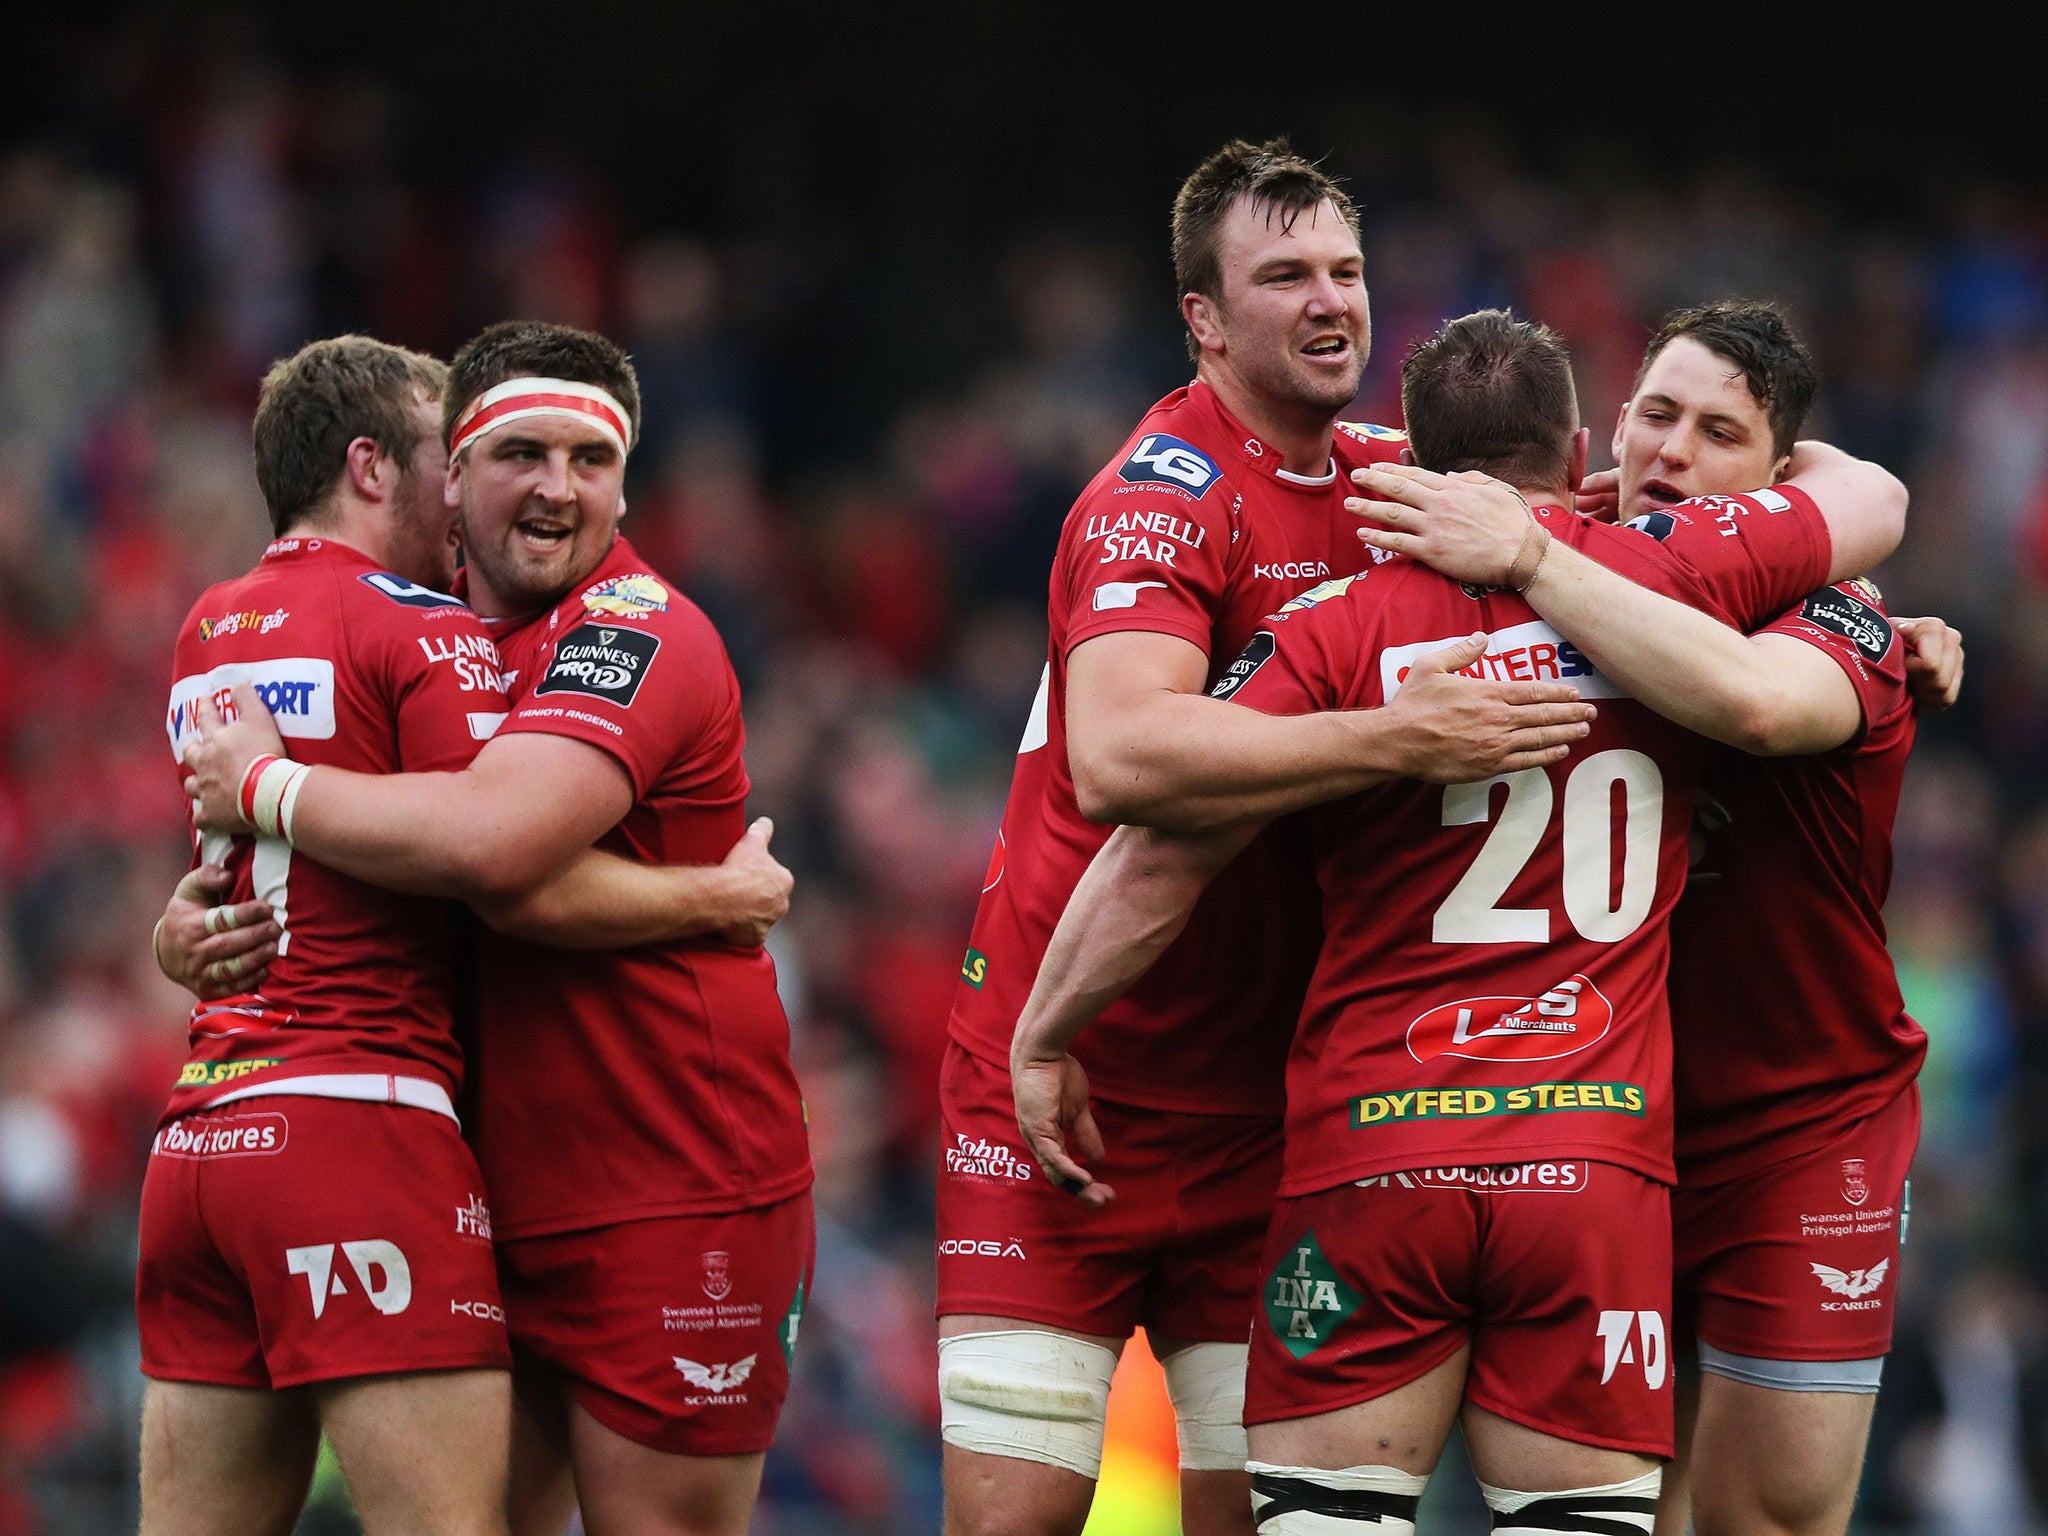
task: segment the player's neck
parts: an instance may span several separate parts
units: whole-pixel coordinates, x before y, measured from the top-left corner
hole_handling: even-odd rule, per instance
[[[1569,510],[1574,506],[1575,498],[1571,490],[1561,484],[1516,484],[1515,488],[1530,506],[1553,506]]]
[[[380,567],[390,567],[388,542],[373,525],[330,513],[302,519],[291,526],[280,538],[317,540],[349,548]]]
[[[1205,357],[1197,374],[1216,394],[1226,411],[1262,442],[1281,453],[1281,467],[1291,473],[1313,479],[1330,472],[1336,413],[1281,405],[1248,389],[1226,368],[1212,368]]]

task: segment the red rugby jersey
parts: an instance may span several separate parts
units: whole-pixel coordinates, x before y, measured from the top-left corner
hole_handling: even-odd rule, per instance
[[[369,773],[455,771],[465,767],[506,714],[497,651],[473,614],[455,598],[405,582],[344,543],[304,536],[275,540],[251,573],[208,589],[179,630],[167,724],[174,758],[201,696],[226,710],[233,683],[248,680],[268,705],[293,759]],[[309,1077],[327,1078],[326,1091],[349,1097],[390,1097],[336,1078],[385,1073],[423,1081],[453,1095],[463,1069],[450,1018],[452,904],[396,893],[336,873],[267,836],[196,838],[200,857],[224,863],[236,878],[229,900],[264,899],[285,931],[260,991],[194,1007],[189,1058],[166,1111],[166,1119],[249,1093],[310,1091]]]
[[[598,953],[561,950],[486,933],[479,943],[478,1149],[499,1237],[535,1236],[650,1216],[728,1211],[771,1203],[809,1187],[812,1175],[801,1097],[789,1060],[789,1031],[768,953],[704,938]],[[515,708],[501,730],[570,736],[616,757],[631,779],[636,803],[598,846],[651,863],[719,864],[745,831],[746,776],[738,685],[718,634],[700,610],[660,580],[621,537],[592,576],[552,609],[501,635]]]
[[[1925,1054],[1926,1037],[1904,1008],[1881,917],[1892,869],[1892,829],[1916,724],[1906,684],[1904,646],[1892,629],[1875,586],[1860,579],[1821,589],[1768,627],[1816,646],[1840,665],[1857,689],[1865,722],[1857,738],[1833,751],[1806,757],[1760,758],[1715,748],[1703,773],[1699,817],[1706,841],[1673,919],[1670,985],[1675,1047],[1674,1075],[1678,1174],[1684,1183],[1710,1184],[1800,1155],[1881,1109],[1912,1084]]]
[[[1669,1032],[1664,989],[1669,913],[1682,887],[1700,741],[1628,697],[1512,592],[1463,586],[1399,556],[1305,594],[1263,626],[1234,669],[1236,701],[1274,714],[1377,706],[1393,695],[1415,660],[1479,629],[1491,638],[1475,674],[1518,679],[1562,679],[1599,704],[1600,717],[1564,763],[1449,788],[1403,780],[1317,809],[1310,816],[1326,933],[1289,1062],[1283,1195],[1305,1194],[1360,1177],[1446,1162],[1495,1163],[1562,1155],[1608,1161],[1668,1182],[1672,1178]],[[1610,527],[1552,507],[1538,510],[1551,531],[1624,575],[1748,628],[1826,576],[1830,544],[1822,518],[1805,495],[1775,492],[1683,504],[1653,530]]]
[[[1068,513],[1050,580],[1048,664],[1025,734],[951,1010],[951,1038],[992,1063],[1007,1065],[1012,1034],[1055,926],[1077,882],[1112,829],[1083,819],[1077,807],[1063,724],[1067,657],[1082,641],[1116,631],[1148,631],[1180,636],[1208,654],[1212,680],[1249,639],[1261,617],[1313,583],[1359,564],[1358,520],[1343,508],[1351,468],[1397,459],[1406,436],[1382,428],[1340,423],[1331,473],[1314,481],[1282,471],[1279,454],[1230,417],[1208,385],[1198,381],[1160,401]],[[1316,893],[1306,874],[1302,824],[1286,819],[1267,831],[1208,889],[1182,936],[1074,1047],[1098,1098],[1135,1105],[1211,1113],[1279,1114],[1287,1044],[1320,935]]]

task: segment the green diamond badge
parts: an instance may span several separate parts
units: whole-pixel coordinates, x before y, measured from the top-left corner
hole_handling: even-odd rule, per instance
[[[792,1364],[795,1345],[805,1306],[805,1282],[800,1278],[795,1294],[778,1330],[786,1365]]]
[[[1334,1330],[1355,1312],[1363,1299],[1347,1285],[1327,1259],[1311,1230],[1286,1251],[1267,1281],[1264,1303],[1267,1320],[1282,1345],[1299,1360],[1326,1342]]]

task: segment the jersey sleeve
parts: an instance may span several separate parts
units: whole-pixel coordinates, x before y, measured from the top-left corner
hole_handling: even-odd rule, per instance
[[[398,770],[402,772],[460,771],[468,765],[506,717],[508,707],[497,650],[478,619],[465,608],[456,605],[437,609],[400,608],[390,624],[386,652],[386,685],[393,703]]]
[[[1103,633],[1137,631],[1172,634],[1207,652],[1221,607],[1233,545],[1235,496],[1214,460],[1191,444],[1162,433],[1143,433],[1114,470],[1105,472],[1082,494],[1063,528],[1051,589],[1055,633],[1063,632],[1068,649]]]
[[[539,657],[535,683],[500,729],[500,733],[541,733],[581,740],[606,751],[624,767],[638,799],[643,797],[688,744],[704,736],[738,691],[721,641],[707,619],[693,610],[680,607],[617,623],[591,617],[566,629]]]
[[[1710,613],[1745,632],[1773,618],[1825,583],[1832,556],[1832,542],[1818,507],[1806,493],[1788,484],[1742,495],[1699,497],[1638,518],[1624,526],[1585,521],[1580,546],[1587,555],[1630,579]]]
[[[1360,667],[1339,665],[1338,657],[1363,655],[1354,614],[1345,604],[1332,604],[1353,578],[1341,578],[1312,589],[1267,618],[1237,658],[1222,673],[1210,691],[1212,697],[1228,700],[1270,715],[1296,715],[1346,707]]]
[[[1869,741],[1882,727],[1912,710],[1906,677],[1905,644],[1891,624],[1878,589],[1866,579],[1854,579],[1814,591],[1800,603],[1759,632],[1788,635],[1820,649],[1841,667],[1858,693],[1864,724],[1860,740]]]

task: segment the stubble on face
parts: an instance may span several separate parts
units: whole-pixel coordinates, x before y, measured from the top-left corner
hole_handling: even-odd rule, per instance
[[[459,523],[473,606],[495,618],[530,612],[553,604],[596,569],[610,549],[624,505],[619,493],[624,464],[590,462],[591,445],[553,440],[575,433],[543,419],[512,432],[494,434],[472,445],[448,479],[449,493],[459,504]],[[570,465],[565,478],[543,468],[550,455],[567,450]]]
[[[440,403],[422,396],[416,403],[422,431],[410,463],[400,469],[393,499],[390,562],[394,571],[409,580],[443,592],[452,584],[455,573],[453,519],[442,498],[448,458],[440,436]]]

